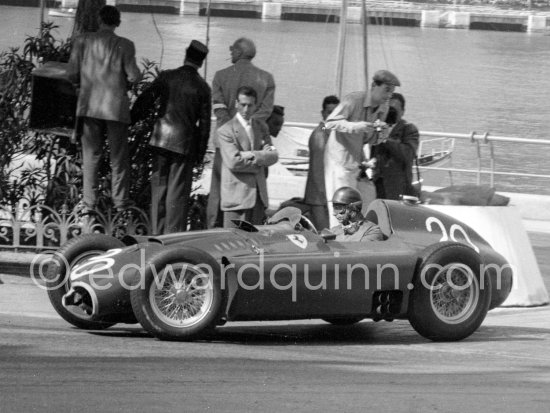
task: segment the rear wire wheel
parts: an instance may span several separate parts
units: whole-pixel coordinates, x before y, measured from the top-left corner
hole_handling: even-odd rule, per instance
[[[408,314],[410,323],[419,334],[433,341],[455,341],[463,339],[471,335],[482,323],[487,313],[491,299],[491,286],[489,277],[485,276],[481,277],[481,257],[469,247],[458,243],[444,243],[432,246],[426,250],[419,264],[415,275],[414,286],[409,298],[409,307]]]

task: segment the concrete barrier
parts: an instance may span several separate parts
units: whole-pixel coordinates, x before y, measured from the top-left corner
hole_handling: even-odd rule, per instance
[[[542,15],[530,15],[529,17],[528,15],[527,28],[527,32],[530,33],[542,33],[546,31],[546,29],[547,17]]]
[[[264,2],[262,5],[262,19],[266,20],[275,19],[281,19],[282,13],[282,3],[278,3]]]
[[[451,11],[448,15],[448,22],[446,26],[447,28],[464,29],[469,29],[470,23],[470,19],[471,15],[467,12],[461,12]]]
[[[421,16],[421,21],[420,26],[424,28],[439,28],[440,24],[441,11],[437,10],[423,10]]]
[[[362,12],[362,8],[360,7],[348,7],[347,12],[347,22],[352,23],[359,23],[361,22]]]
[[[181,0],[180,3],[180,15],[199,15],[200,11],[200,4],[199,0]]]

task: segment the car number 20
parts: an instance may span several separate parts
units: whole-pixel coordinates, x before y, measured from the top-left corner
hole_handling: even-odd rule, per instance
[[[426,219],[426,227],[429,232],[434,232],[433,226],[439,227],[442,233],[442,238],[441,236],[440,242],[451,240],[457,242],[462,242],[462,239],[456,239],[456,233],[459,232],[462,236],[466,244],[470,245],[477,253],[479,253],[479,249],[470,239],[463,227],[457,224],[452,224],[448,232],[445,227],[445,226],[441,220],[435,217],[430,217]]]

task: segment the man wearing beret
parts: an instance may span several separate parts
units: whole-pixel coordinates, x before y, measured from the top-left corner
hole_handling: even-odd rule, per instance
[[[232,65],[216,72],[213,79],[212,90],[213,111],[216,117],[216,129],[220,127],[234,117],[237,111],[235,104],[238,89],[243,86],[253,87],[257,94],[256,109],[252,116],[253,119],[264,123],[273,112],[274,105],[275,83],[272,74],[255,66],[252,61],[256,54],[256,47],[252,40],[245,38],[239,38],[229,47]],[[214,142],[215,153],[212,168],[212,175],[207,208],[207,227],[211,228],[222,225],[222,217],[220,206],[221,157],[217,138],[214,134]]]
[[[152,194],[151,216],[154,235],[186,231],[193,172],[193,168],[201,162],[205,154],[210,133],[211,119],[211,89],[198,72],[208,52],[207,46],[194,39],[187,48],[183,66],[173,70],[162,71],[154,82],[137,99],[132,109],[132,118],[134,122],[140,118],[158,101],[159,112],[149,144],[154,148],[155,153],[151,180]]]
[[[347,186],[361,190],[364,200],[371,197],[365,194],[369,189],[360,187],[357,180],[357,174],[360,166],[365,157],[363,149],[365,144],[374,144],[378,141],[386,138],[389,130],[385,121],[389,107],[388,102],[395,88],[401,84],[398,78],[388,70],[378,70],[374,75],[370,90],[351,93],[343,98],[341,102],[326,120],[326,128],[336,133],[330,133],[325,152],[325,177],[326,193],[333,193],[342,186]]]

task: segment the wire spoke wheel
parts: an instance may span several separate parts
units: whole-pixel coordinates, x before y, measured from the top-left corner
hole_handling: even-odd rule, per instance
[[[452,242],[445,242],[431,245],[422,253],[414,279],[414,284],[409,299],[408,317],[411,324],[418,333],[427,338],[434,341],[454,341],[464,339],[476,331],[483,321],[488,311],[491,299],[491,285],[489,277],[482,273],[482,262],[479,254],[469,247],[463,244]]]
[[[430,288],[431,292],[430,299],[430,303],[435,315],[441,320],[449,324],[458,324],[469,318],[475,310],[479,299],[479,282],[473,274],[470,268],[460,263],[452,263],[442,268],[433,278]]]
[[[215,328],[223,311],[224,296],[221,285],[220,270],[219,264],[209,255],[192,248],[175,248],[163,250],[149,259],[144,277],[143,288],[134,289],[130,293],[131,304],[136,318],[145,329],[158,338],[164,340],[181,340],[186,341],[204,337]]]
[[[198,268],[189,264],[179,263],[167,266],[159,277],[155,277],[149,288],[149,300],[152,310],[159,320],[170,326],[178,328],[192,326],[201,321],[209,312],[212,306],[214,299],[212,284],[209,276]]]

